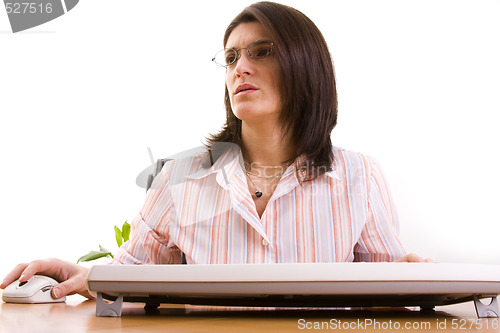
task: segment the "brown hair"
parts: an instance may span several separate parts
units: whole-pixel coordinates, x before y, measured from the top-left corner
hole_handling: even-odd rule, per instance
[[[318,28],[309,18],[299,11],[291,7],[271,2],[258,2],[244,9],[229,25],[224,34],[224,48],[232,31],[241,23],[260,22],[275,44],[273,51],[277,60],[282,109],[280,116],[280,122],[285,134],[290,133],[296,149],[296,157],[305,154],[307,158],[307,166],[300,167],[307,170],[310,179],[331,169],[333,158],[332,145],[330,135],[337,122],[337,95],[333,63],[326,42]],[[209,137],[208,142],[209,147],[216,142],[229,142],[234,143],[242,147],[241,134],[241,121],[234,114],[231,107],[228,90],[226,86],[225,93],[226,123],[220,132]]]

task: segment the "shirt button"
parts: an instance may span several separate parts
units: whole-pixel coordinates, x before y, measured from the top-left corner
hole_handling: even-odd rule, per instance
[[[268,246],[269,245],[268,240],[267,242],[264,238],[262,241],[262,243],[264,246]]]

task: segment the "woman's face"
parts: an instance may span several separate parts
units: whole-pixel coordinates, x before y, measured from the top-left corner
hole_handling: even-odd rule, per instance
[[[277,61],[273,54],[261,59],[252,59],[247,56],[246,49],[242,49],[238,51],[240,57],[235,63],[227,67],[226,72],[226,84],[228,91],[233,112],[237,118],[246,123],[268,121],[277,121],[281,108],[278,80]],[[257,22],[240,23],[231,33],[228,39],[225,48],[245,48],[250,44],[262,40],[270,41],[261,24]]]

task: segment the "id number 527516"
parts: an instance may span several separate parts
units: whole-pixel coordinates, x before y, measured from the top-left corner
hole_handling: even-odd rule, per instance
[[[472,330],[491,329],[495,329],[495,330],[499,328],[498,318],[494,318],[489,320],[484,318],[472,319],[463,319],[465,318],[458,319],[456,318],[451,320],[451,328],[454,330],[465,330],[469,331]]]
[[[5,7],[8,14],[40,14],[46,13],[50,14],[52,11],[52,3],[48,2],[44,4],[45,3],[31,3],[27,2],[19,3],[18,2],[14,3],[6,2]]]

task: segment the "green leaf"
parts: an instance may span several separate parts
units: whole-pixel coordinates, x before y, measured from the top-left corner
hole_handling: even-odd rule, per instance
[[[99,246],[100,252],[107,253],[109,253],[110,257],[113,258],[115,257],[113,255],[112,252],[105,248],[100,245]]]
[[[101,245],[99,245],[99,250],[102,252],[111,252],[105,248]]]
[[[122,233],[123,241],[125,242],[129,240],[130,231],[131,227],[130,224],[125,221],[122,227]]]
[[[122,233],[120,229],[116,226],[114,226],[116,242],[117,242],[119,248],[122,244]]]
[[[90,252],[83,256],[78,259],[77,264],[80,262],[86,262],[98,259],[103,257],[112,256],[110,252],[98,251],[90,251]]]

